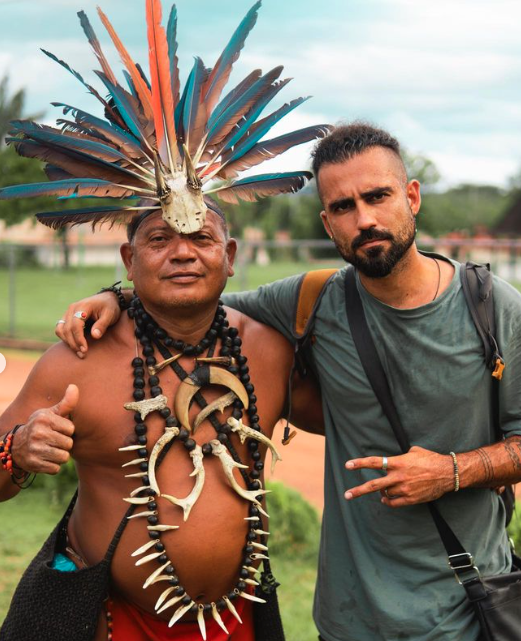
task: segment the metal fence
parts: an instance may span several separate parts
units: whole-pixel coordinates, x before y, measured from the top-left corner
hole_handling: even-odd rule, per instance
[[[119,244],[103,245],[79,245],[64,246],[58,242],[54,244],[33,245],[0,243],[0,337],[36,338],[42,340],[52,340],[52,326],[69,302],[91,294],[101,287],[124,278],[125,272],[119,254]],[[233,290],[246,290],[289,275],[326,266],[342,266],[342,262],[330,240],[286,240],[262,241],[240,241],[235,268],[236,275],[228,287]],[[461,261],[489,262],[494,272],[512,283],[521,283],[521,240],[481,239],[436,239],[421,236],[418,241],[420,248],[441,253]]]

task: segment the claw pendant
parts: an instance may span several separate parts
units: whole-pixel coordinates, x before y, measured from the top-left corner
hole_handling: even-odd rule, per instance
[[[190,453],[194,466],[194,470],[189,476],[196,476],[196,481],[194,487],[188,496],[183,499],[179,499],[173,496],[165,494],[160,495],[175,505],[176,505],[182,508],[184,513],[184,522],[188,519],[191,510],[202,492],[205,480],[205,472],[203,462],[203,457],[204,457],[201,446],[197,445]]]
[[[182,426],[191,432],[192,430],[189,418],[189,412],[190,404],[194,396],[203,386],[198,379],[195,370],[192,375],[184,379],[179,386],[174,401],[174,412]],[[238,378],[226,370],[216,367],[209,366],[208,370],[207,383],[214,385],[220,385],[226,387],[236,395],[243,404],[246,410],[249,406],[249,398],[245,388]]]
[[[247,426],[241,421],[231,417],[227,421],[227,422],[233,432],[238,433],[241,443],[244,444],[246,438],[251,438],[260,442],[267,446],[270,450],[272,455],[271,473],[273,474],[276,462],[279,461],[283,461],[281,457],[272,441],[262,433]]]

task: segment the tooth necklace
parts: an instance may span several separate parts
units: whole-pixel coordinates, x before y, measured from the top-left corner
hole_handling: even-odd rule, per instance
[[[230,327],[221,300],[211,326],[199,344],[194,346],[168,336],[144,309],[139,298],[134,297],[127,313],[135,323],[135,334],[142,347],[143,359],[138,356],[132,360],[134,379],[133,401],[125,404],[125,408],[134,412],[136,443],[119,449],[130,454],[133,458],[121,467],[140,470],[125,476],[138,479],[139,485],[124,501],[143,509],[127,518],[146,519],[150,541],[131,554],[137,558],[136,565],[158,564],[144,583],[144,589],[160,581],[167,584],[155,605],[156,613],[175,608],[168,625],[172,626],[188,612],[196,614],[202,638],[207,640],[205,615],[210,615],[223,630],[228,633],[220,614],[225,608],[242,623],[233,601],[239,598],[266,603],[260,595],[272,592],[278,585],[272,576],[266,542],[268,533],[263,528],[262,515],[269,516],[261,504],[263,497],[268,491],[262,489],[260,477],[263,466],[259,443],[266,445],[272,452],[272,465],[281,458],[273,444],[261,431],[253,385],[250,380],[247,358],[241,354],[242,341],[236,328]],[[218,456],[225,475],[234,491],[249,502],[248,530],[238,581],[232,589],[215,602],[200,603],[185,592],[161,541],[161,534],[181,527],[160,523],[158,502],[162,499],[181,508],[185,522],[203,489],[205,480],[204,457]],[[162,493],[156,478],[156,468],[176,442],[182,444],[193,461],[195,482],[191,493],[185,499]],[[168,405],[168,399],[163,393],[157,373],[170,366],[181,381],[174,400],[174,415]],[[152,447],[148,448],[146,416],[157,411],[165,421],[164,432]],[[208,418],[217,436],[201,446],[192,437],[200,424]],[[209,405],[201,393],[201,388],[213,384],[227,387],[230,391]],[[231,441],[235,433],[242,444],[247,440],[252,459],[252,469],[242,462]],[[177,362],[183,356],[193,356],[197,367],[189,375]],[[191,425],[188,411],[193,399],[202,409]],[[223,424],[216,416],[228,406],[233,406],[232,416]],[[253,578],[258,571],[253,565],[259,559],[265,564],[259,582]],[[232,473],[238,468],[247,489],[239,484]],[[222,341],[218,356],[213,356],[218,338]],[[248,414],[249,426],[242,422],[244,410]],[[157,349],[163,360],[158,363],[155,354]],[[147,383],[151,398],[146,398]],[[172,348],[179,353],[173,356],[170,352]]]

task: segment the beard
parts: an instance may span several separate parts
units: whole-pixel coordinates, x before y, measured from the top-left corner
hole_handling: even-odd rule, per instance
[[[339,253],[345,261],[351,264],[364,275],[371,278],[382,278],[388,276],[414,243],[416,231],[414,217],[411,212],[410,217],[396,235],[387,230],[380,231],[372,228],[363,231],[350,243],[333,238],[335,245]],[[366,251],[365,255],[359,255],[355,252],[365,243],[373,240],[386,240],[390,242],[390,247],[386,250],[382,245],[373,247]]]

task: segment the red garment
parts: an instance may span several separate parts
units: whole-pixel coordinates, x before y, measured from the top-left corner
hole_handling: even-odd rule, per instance
[[[168,623],[120,598],[110,599],[110,610],[112,617],[112,641],[202,641],[202,636],[197,622],[187,622],[179,621],[169,628]],[[242,620],[241,625],[227,608],[220,612],[223,622],[230,634],[226,634],[209,613],[205,617],[207,637],[207,641],[255,641],[253,622],[253,609],[250,601],[241,598],[234,601],[234,605]]]

